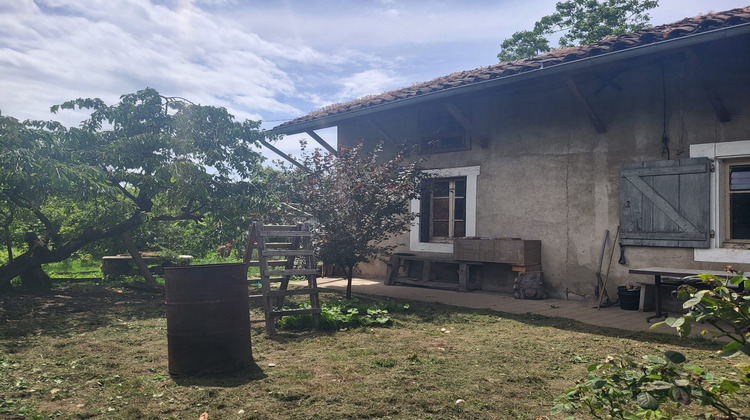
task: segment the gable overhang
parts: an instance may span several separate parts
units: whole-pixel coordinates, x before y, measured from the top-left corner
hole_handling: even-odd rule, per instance
[[[705,43],[727,39],[750,34],[750,23],[744,23],[734,26],[717,29],[672,39],[634,47],[618,51],[605,53],[598,55],[551,66],[529,70],[511,75],[490,79],[461,86],[446,88],[406,98],[398,99],[381,104],[377,104],[293,124],[276,127],[268,131],[273,134],[289,135],[336,126],[342,121],[408,106],[494,88],[539,78],[577,72],[583,70],[590,70],[596,67],[620,61],[638,58],[650,55],[671,52]]]

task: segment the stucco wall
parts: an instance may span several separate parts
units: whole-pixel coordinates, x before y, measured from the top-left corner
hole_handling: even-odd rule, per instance
[[[546,285],[553,296],[564,296],[566,289],[578,294],[592,294],[604,230],[610,230],[610,245],[618,225],[620,166],[627,162],[664,159],[661,142],[664,120],[663,86],[666,86],[666,123],[671,159],[688,158],[690,144],[750,140],[750,64],[747,43],[733,46],[704,48],[699,52],[717,92],[732,115],[731,122],[719,122],[702,82],[681,54],[630,64],[626,68],[612,68],[571,76],[606,127],[606,133],[598,133],[569,89],[562,83],[527,85],[513,92],[498,90],[452,101],[491,139],[485,149],[473,142],[471,150],[433,155],[425,164],[425,168],[443,168],[479,165],[482,169],[477,181],[477,237],[518,237],[542,240],[542,260]],[[627,270],[632,267],[659,266],[722,269],[724,263],[694,263],[692,249],[626,247],[627,265],[618,265],[619,249],[615,250],[609,281],[610,296],[614,296],[616,285],[639,279],[628,275]],[[415,109],[403,109],[388,115],[373,115],[371,119],[398,141],[419,139]],[[354,122],[339,126],[339,144],[344,145],[361,140],[372,142],[381,137],[368,126]],[[509,270],[486,269],[483,279],[488,289],[510,291],[513,275]],[[384,276],[386,266],[380,262],[360,266],[361,275]],[[402,251],[408,251],[408,235],[398,238]],[[617,87],[605,83],[598,75],[612,76]],[[606,271],[610,251],[608,247],[604,265]],[[745,53],[736,54],[738,47]]]

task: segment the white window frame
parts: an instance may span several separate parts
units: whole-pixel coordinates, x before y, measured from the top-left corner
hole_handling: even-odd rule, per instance
[[[426,170],[424,172],[436,178],[447,178],[466,177],[466,216],[465,220],[467,237],[476,236],[476,225],[477,179],[480,172],[480,166],[470,166],[468,167],[462,167]],[[453,243],[423,242],[420,241],[420,218],[417,217],[411,227],[410,232],[410,251],[444,253],[453,253]],[[420,207],[420,199],[411,200],[411,208],[413,212],[417,213]]]
[[[704,262],[741,263],[750,263],[750,249],[741,249],[722,247],[725,237],[724,220],[725,216],[724,209],[724,186],[722,174],[725,170],[725,161],[733,159],[750,157],[750,141],[737,141],[733,142],[696,144],[690,146],[690,157],[706,157],[713,160],[715,168],[710,174],[710,207],[711,229],[714,233],[714,237],[710,239],[710,247],[705,249],[694,249],[694,260]],[[695,199],[702,199],[700,196]]]

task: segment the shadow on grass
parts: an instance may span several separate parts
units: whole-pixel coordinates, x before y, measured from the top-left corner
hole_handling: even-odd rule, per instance
[[[0,336],[7,345],[7,341],[14,340],[13,347],[23,346],[23,340],[28,337],[41,336],[64,337],[109,326],[124,321],[145,320],[165,317],[164,294],[158,293],[128,290],[116,285],[87,285],[74,284],[55,287],[48,291],[34,291],[18,290],[0,295]]]
[[[259,366],[253,360],[248,367],[238,371],[221,373],[187,374],[169,374],[175,383],[180,386],[196,386],[215,387],[232,388],[244,385],[254,381],[265,379],[267,376]]]

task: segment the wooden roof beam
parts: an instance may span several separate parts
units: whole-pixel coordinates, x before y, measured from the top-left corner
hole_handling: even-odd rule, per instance
[[[594,126],[598,133],[602,134],[606,132],[606,127],[591,107],[589,103],[580,91],[577,86],[570,77],[565,76],[564,78],[565,82],[570,90],[573,94],[580,106],[583,108],[591,122]]]
[[[485,148],[488,146],[489,142],[488,138],[482,135],[480,135],[476,127],[454,104],[450,102],[443,102],[442,104],[445,108],[456,120],[464,129],[466,132],[477,140],[481,148]]]
[[[364,118],[364,119],[370,127],[374,130],[382,137],[395,145],[399,144],[388,134],[376,124],[375,123],[372,119],[368,118]]]
[[[687,59],[702,82],[705,90],[714,109],[717,116],[721,122],[729,122],[731,117],[716,89],[714,84],[709,77],[705,69],[695,51],[691,49],[685,49],[684,53]]]
[[[318,134],[311,130],[305,132],[333,155],[337,157],[338,157],[338,153],[336,149],[335,149],[321,137]]]
[[[281,157],[285,159],[294,165],[308,172],[311,172],[311,170],[294,159],[289,155],[284,153],[280,150],[266,141],[264,138],[260,138],[259,140],[261,144],[262,144],[269,149]]]

